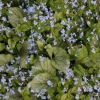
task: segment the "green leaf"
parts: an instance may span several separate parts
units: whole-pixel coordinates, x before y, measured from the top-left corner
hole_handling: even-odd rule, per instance
[[[99,67],[100,67],[100,53],[94,53],[96,54],[91,54],[90,57],[93,63]]]
[[[61,98],[61,100],[66,100],[67,98],[67,94],[64,94]]]
[[[50,74],[46,73],[40,73],[42,74],[37,74],[31,82],[29,83],[32,89],[32,90],[36,91],[37,88],[38,90],[45,89],[50,91],[53,92],[55,91],[56,84],[57,86],[58,78],[56,77],[52,77]],[[53,83],[53,87],[52,87],[48,85],[47,86],[47,81],[49,80]]]
[[[98,20],[97,27],[97,29],[100,29],[100,20]]]
[[[72,93],[76,93],[77,91],[77,87],[75,85],[71,90]]]
[[[70,65],[65,62],[69,59],[67,59],[67,55],[65,50],[59,47],[54,47],[53,49],[53,53],[52,57],[53,55],[52,60],[52,65],[57,69],[61,70],[61,71],[65,72],[67,66],[68,68],[69,66]]]
[[[35,63],[39,61],[37,60],[39,60],[37,56],[31,55],[30,56],[30,64],[35,64]]]
[[[78,98],[80,99],[84,99],[85,97],[85,95],[82,95]]]
[[[13,37],[15,35],[13,30],[12,30],[9,28],[6,29],[11,31],[10,32],[6,32],[6,36],[9,38]]]
[[[42,1],[42,3],[47,3],[48,0],[37,0],[37,2],[39,5]]]
[[[3,37],[0,37],[0,41],[3,41]]]
[[[92,74],[94,70],[94,68],[89,68],[88,72]]]
[[[52,60],[53,51],[53,48],[49,43],[46,47],[46,50]]]
[[[82,47],[78,54],[78,60],[82,60],[84,58],[88,56],[88,52],[86,47],[84,46],[82,46]]]
[[[24,96],[24,100],[32,100],[28,97],[30,96]]]
[[[18,43],[17,46],[17,50],[20,51],[22,47],[22,44]]]
[[[39,49],[42,50],[43,48],[43,42],[39,41],[36,41],[37,44]]]
[[[22,47],[20,51],[20,55],[23,56],[28,54],[28,50],[29,42],[28,41],[24,41],[24,44],[23,42]]]
[[[20,93],[22,96],[24,98],[30,94],[28,87],[25,87]]]
[[[60,100],[74,100],[74,98],[69,91],[68,93],[64,94],[61,98]]]
[[[97,33],[100,39],[100,28],[99,30],[98,28]]]
[[[21,8],[17,7],[10,7],[9,10],[10,13],[11,11],[11,15],[9,12],[9,20],[10,24],[14,27],[16,27],[20,20],[20,18],[23,18],[24,14]]]
[[[8,63],[15,58],[10,54],[0,54],[0,66],[1,66]]]
[[[15,90],[15,94],[11,95],[9,92],[9,99],[7,100],[22,100],[22,95],[21,97],[20,93]]]
[[[16,43],[21,39],[19,37],[15,37],[11,39],[8,39],[8,44],[11,49],[15,48]]]
[[[29,21],[27,22],[26,22],[21,25],[16,26],[15,30],[16,28],[16,31],[20,32],[29,30],[30,28],[31,30],[31,22]]]
[[[63,18],[63,13],[61,12],[58,13],[57,10],[54,15],[57,21],[58,21],[58,20]]]
[[[94,65],[98,67],[100,67],[100,53],[94,53],[96,54],[92,54],[87,57],[83,59],[81,63],[85,64],[88,68],[89,67],[93,68]],[[91,69],[90,73],[92,71]]]
[[[85,64],[87,67],[93,67],[94,64],[91,58],[89,57],[87,57],[83,59],[81,63]]]
[[[85,71],[85,70],[81,65],[78,65],[74,66],[74,71],[80,75],[84,75]]]
[[[16,43],[13,39],[8,39],[8,44],[11,50],[12,49],[15,47]]]
[[[4,43],[0,43],[0,51],[4,50],[5,48],[6,47]]]
[[[52,76],[56,76],[56,69],[52,66],[51,59],[50,61],[47,57],[46,59],[44,56],[42,61],[38,61],[32,69],[33,74],[35,75],[41,73],[48,73]],[[36,66],[36,67],[35,68],[35,66]]]
[[[26,60],[27,55],[22,56],[20,58],[19,63],[22,69],[23,68],[28,68],[29,67],[29,63],[27,63],[27,58]]]

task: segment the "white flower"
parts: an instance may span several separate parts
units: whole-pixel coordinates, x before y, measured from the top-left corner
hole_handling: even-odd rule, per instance
[[[90,38],[88,36],[87,41],[90,41]]]
[[[57,43],[55,39],[53,42],[54,45],[57,45]]]
[[[50,95],[48,94],[47,98],[50,99]]]
[[[11,60],[11,64],[14,64],[15,62],[15,60]]]
[[[7,99],[5,100],[9,99],[9,95],[7,93],[4,97],[4,99]]]
[[[50,21],[50,26],[53,27],[54,27],[54,21]]]
[[[25,16],[23,19],[24,22],[27,22],[27,18]]]
[[[6,22],[7,21],[6,17],[3,17],[0,19]]]
[[[95,0],[91,0],[91,2],[92,4],[97,5]]]
[[[87,24],[90,25],[90,21],[87,21]]]
[[[81,31],[80,38],[82,38],[84,34],[83,31],[82,33]]]
[[[94,98],[92,97],[90,97],[90,100],[94,100]]]
[[[62,34],[65,34],[65,30],[63,28],[61,31]]]
[[[12,89],[10,89],[10,93],[11,95],[16,93],[15,92],[13,89]]]
[[[39,89],[37,88],[34,90],[38,93],[39,93]]]
[[[62,75],[64,73],[60,70],[58,70],[58,74]]]
[[[85,83],[87,83],[87,82],[88,78],[87,80],[86,75],[84,75],[83,78]]]
[[[64,86],[63,92],[67,92],[67,90]]]
[[[11,3],[7,3],[7,7],[10,7],[11,5]]]
[[[81,87],[83,88],[84,92],[88,92],[88,90],[85,86]]]
[[[88,91],[91,92],[93,91],[93,89],[91,85],[88,86]]]
[[[2,8],[3,4],[4,3],[0,2],[0,11]]]
[[[69,79],[74,76],[73,71],[72,69],[68,68],[66,68],[66,74],[65,78],[68,79]]]
[[[77,90],[79,93],[83,90],[79,87],[78,86]]]
[[[79,78],[76,77],[73,79],[74,81],[75,86],[78,82]]]
[[[65,79],[61,78],[61,84],[64,85],[65,83]]]
[[[42,100],[46,100],[46,96],[41,96],[41,98]]]
[[[83,4],[81,7],[82,11],[85,7]]]
[[[21,87],[18,87],[18,92],[21,92]]]
[[[0,66],[0,71],[1,73],[4,69],[4,66]]]
[[[30,83],[28,83],[27,87],[30,88]]]
[[[3,77],[2,76],[1,81],[4,85],[6,83],[6,79]]]
[[[40,89],[42,90],[38,93],[37,97],[42,97],[40,98],[44,97],[44,93],[45,94],[47,90],[45,89]]]
[[[91,51],[93,52],[91,53],[95,53],[95,49],[93,47]]]
[[[52,87],[53,87],[53,83],[49,80],[47,81],[47,85],[51,86]]]
[[[38,23],[35,19],[34,21],[34,25],[37,25]]]
[[[70,65],[68,64],[70,64],[70,61],[68,60],[66,60],[66,64]]]
[[[50,38],[52,38],[52,34],[50,34]]]
[[[66,10],[66,14],[69,14],[69,10]]]
[[[14,71],[14,75],[18,70],[18,68],[14,68],[13,73]]]
[[[34,90],[31,89],[31,92],[34,93]]]
[[[98,34],[96,34],[96,38],[98,41],[99,37],[98,39]]]
[[[100,93],[100,87],[98,87],[97,91]]]
[[[100,78],[100,74],[96,75],[99,77],[97,78]]]
[[[39,61],[43,61],[43,57],[41,56],[39,56]]]
[[[36,6],[34,4],[33,6],[29,6],[28,9],[28,13],[30,13],[35,12],[35,8]]]
[[[98,88],[97,84],[96,86],[95,84],[94,89],[97,90]]]
[[[76,94],[75,98],[78,99],[79,99],[79,94]]]
[[[94,81],[94,76],[92,74],[91,77],[92,81]]]
[[[42,29],[40,28],[42,27],[38,27],[38,30]]]
[[[25,81],[25,77],[23,76],[21,76],[21,81]]]
[[[63,25],[65,25],[66,24],[64,20],[62,20],[61,23]]]

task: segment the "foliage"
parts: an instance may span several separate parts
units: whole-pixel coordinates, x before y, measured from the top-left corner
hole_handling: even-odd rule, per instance
[[[100,98],[100,5],[100,0],[0,0],[0,100],[99,100]]]

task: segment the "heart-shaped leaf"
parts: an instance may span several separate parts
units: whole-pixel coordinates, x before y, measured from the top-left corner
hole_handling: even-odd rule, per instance
[[[57,75],[56,74],[56,70],[52,65],[51,60],[49,60],[49,59],[44,57],[42,61],[38,61],[35,65],[37,67],[33,67],[32,70],[33,74],[35,75],[41,73],[45,73],[46,72],[52,75],[53,76]]]
[[[27,55],[23,55],[25,56],[21,56],[19,62],[21,67],[24,68],[28,68],[29,67],[29,63],[27,61]]]
[[[0,54],[0,66],[1,66],[8,63],[12,60],[15,58],[10,54],[5,55],[7,54]]]
[[[32,89],[32,90],[36,91],[38,89],[39,90],[43,89],[50,90],[53,92],[55,91],[55,88],[57,84],[58,80],[58,78],[56,77],[52,77],[50,74],[46,73],[40,73],[42,74],[37,74],[34,78],[30,83],[30,85]],[[53,83],[53,87],[49,86],[47,83],[48,79],[49,80]]]
[[[84,46],[82,46],[82,47],[78,54],[78,60],[82,60],[84,58],[88,56],[88,52],[86,47]]]
[[[23,56],[28,54],[28,50],[29,42],[28,41],[24,41],[24,44],[23,42],[22,47],[20,51],[20,55]]]
[[[47,51],[51,59],[52,59],[53,49],[53,48],[49,43],[46,47],[46,51]]]
[[[77,65],[74,67],[74,71],[80,75],[84,75],[85,74],[85,70],[81,65]]]
[[[5,48],[6,47],[4,43],[0,43],[0,51],[4,50]]]
[[[68,68],[69,66],[70,65],[65,62],[69,59],[67,59],[67,55],[65,50],[59,47],[54,47],[53,49],[53,53],[52,57],[53,55],[52,60],[52,65],[57,69],[61,70],[61,71],[65,72],[67,66]]]
[[[31,21],[27,21],[29,22],[26,22],[21,25],[16,26],[15,30],[16,28],[16,31],[20,32],[29,30],[30,29],[31,29],[30,25],[31,27]]]
[[[10,24],[14,27],[16,27],[20,20],[20,18],[23,18],[24,16],[24,14],[21,8],[17,7],[10,7],[9,10],[10,14],[9,12],[9,20]]]

